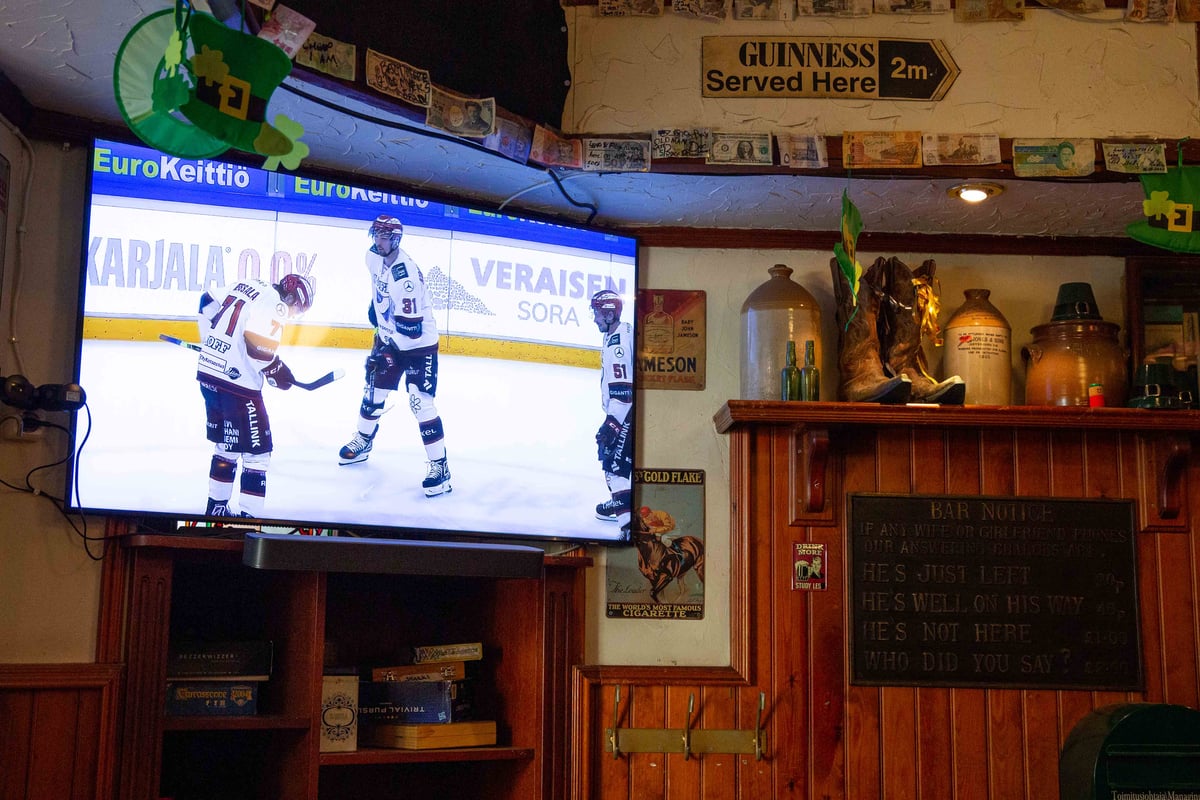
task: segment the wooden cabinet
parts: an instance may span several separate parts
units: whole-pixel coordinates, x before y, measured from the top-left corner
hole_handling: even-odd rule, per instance
[[[99,651],[127,664],[117,777],[121,800],[212,798],[358,799],[406,797],[564,798],[567,788],[565,735],[568,675],[582,657],[584,557],[547,557],[537,578],[470,578],[434,575],[388,575],[257,569],[243,565],[241,540],[136,534],[115,536],[116,551],[106,571]],[[476,703],[480,716],[498,720],[497,746],[427,751],[362,748],[354,752],[319,752],[321,678],[324,663],[362,665],[394,658],[406,644],[471,640],[485,643]],[[272,678],[261,686],[256,716],[188,717],[164,715],[168,643],[183,637],[218,639],[271,639],[276,645]]]

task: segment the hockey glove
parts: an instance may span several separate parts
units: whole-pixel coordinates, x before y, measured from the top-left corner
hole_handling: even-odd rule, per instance
[[[612,415],[608,415],[597,431],[596,438],[597,443],[602,452],[611,448],[615,445],[623,430],[623,425],[619,422]]]
[[[294,384],[294,377],[292,372],[288,366],[276,355],[275,357],[263,370],[263,376],[271,386],[284,390],[290,389]]]
[[[365,364],[368,374],[379,374],[385,372],[394,366],[396,362],[394,357],[388,349],[378,349],[370,354],[367,358]]]

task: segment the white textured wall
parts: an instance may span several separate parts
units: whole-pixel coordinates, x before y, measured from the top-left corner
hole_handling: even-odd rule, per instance
[[[791,22],[726,20],[718,24],[668,15],[657,18],[598,17],[595,5],[567,8],[573,83],[562,123],[567,132],[628,133],[663,127],[709,126],[722,130],[770,132],[780,130],[837,135],[849,130],[909,130],[995,133],[1002,137],[1190,136],[1198,132],[1196,24],[1137,24],[1120,22],[1120,9],[1108,9],[1096,15],[1069,15],[1046,9],[1030,9],[1024,22],[955,23],[951,15],[876,15],[853,19],[810,17]],[[810,99],[702,99],[700,37],[755,35],[782,36],[856,36],[942,40],[962,72],[944,99],[938,102]]]

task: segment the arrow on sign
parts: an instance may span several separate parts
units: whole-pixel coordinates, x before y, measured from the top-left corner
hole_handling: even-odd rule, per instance
[[[884,99],[911,99],[942,100],[961,71],[940,40],[879,39],[879,98]]]

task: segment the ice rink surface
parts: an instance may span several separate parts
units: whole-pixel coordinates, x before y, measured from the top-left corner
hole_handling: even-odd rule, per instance
[[[354,436],[362,392],[366,351],[283,346],[278,353],[299,380],[309,381],[340,366],[344,378],[317,390],[263,388],[275,447],[268,471],[265,516],[271,519],[382,535],[385,527],[439,531],[522,534],[606,540],[618,535],[616,523],[594,519],[594,506],[610,497],[596,455],[595,433],[602,420],[597,370],[440,354],[437,406],[443,422],[453,492],[428,499],[421,488],[428,462],[405,394],[393,392],[368,461],[340,467],[337,451]],[[87,340],[79,382],[87,394],[93,428],[80,456],[79,505],[87,509],[148,513],[204,514],[213,445],[205,439],[204,406],[195,377],[196,352],[164,342],[133,343]],[[87,415],[78,414],[81,434]]]

